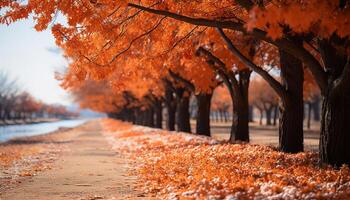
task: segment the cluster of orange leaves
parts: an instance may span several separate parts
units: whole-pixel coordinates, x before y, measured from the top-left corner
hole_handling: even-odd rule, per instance
[[[246,144],[230,144],[219,142],[209,138],[182,133],[178,133],[138,126],[108,119],[103,121],[106,135],[114,146],[116,151],[125,153],[136,161],[135,170],[144,191],[163,198],[176,199],[347,199],[350,194],[350,169],[345,166],[339,169],[334,169],[330,167],[318,167],[318,154],[309,152],[294,154],[286,154],[267,146]]]

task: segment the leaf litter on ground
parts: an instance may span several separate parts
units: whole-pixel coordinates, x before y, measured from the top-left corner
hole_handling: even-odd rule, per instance
[[[140,189],[147,193],[163,198],[172,199],[253,199],[257,200],[264,199],[350,199],[350,169],[346,166],[336,169],[329,166],[320,168],[317,152],[306,152],[295,154],[288,154],[280,152],[269,146],[246,144],[230,144],[212,139],[208,137],[191,134],[172,132],[140,126],[135,126],[131,124],[111,119],[103,119],[104,135],[116,152],[133,160],[130,172],[139,178]]]

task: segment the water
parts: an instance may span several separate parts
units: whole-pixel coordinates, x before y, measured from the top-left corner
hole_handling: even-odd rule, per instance
[[[32,136],[46,134],[50,132],[54,131],[61,127],[66,127],[68,128],[77,126],[87,121],[86,119],[80,119],[78,120],[65,120],[54,122],[48,122],[35,124],[21,125],[0,126],[0,142],[4,142],[14,138],[28,136]]]

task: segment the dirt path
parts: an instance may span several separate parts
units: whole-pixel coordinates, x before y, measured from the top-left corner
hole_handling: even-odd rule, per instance
[[[91,122],[88,129],[86,129],[68,145],[69,151],[64,153],[54,165],[52,169],[40,173],[36,176],[27,178],[20,184],[16,187],[6,192],[0,196],[0,199],[18,200],[31,199],[42,200],[51,199],[49,200],[58,199],[125,199],[130,198],[135,199],[143,195],[133,190],[132,186],[135,182],[135,178],[127,175],[127,164],[126,160],[122,158],[112,151],[110,146],[101,134],[101,129],[98,122]]]

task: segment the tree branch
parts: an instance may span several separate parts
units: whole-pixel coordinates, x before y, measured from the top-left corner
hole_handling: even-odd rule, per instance
[[[157,24],[149,30],[135,38],[129,43],[128,47],[123,50],[114,56],[113,57],[109,62],[108,64],[110,64],[114,62],[118,57],[130,49],[134,42],[143,37],[149,34],[155,30],[161,23],[166,17],[166,16],[162,18],[161,18]]]
[[[230,51],[243,63],[249,68],[258,74],[268,82],[269,84],[276,92],[281,98],[285,98],[287,94],[286,90],[283,87],[280,83],[267,72],[263,69],[254,64],[252,61],[245,56],[236,48],[232,42],[226,35],[222,29],[218,28],[217,30],[224,41],[227,45]]]
[[[171,70],[169,69],[168,71],[171,77],[180,82],[184,84],[188,90],[189,88],[189,90],[194,93],[195,92],[195,88],[194,84],[193,84],[189,81],[184,78],[178,74],[177,74]]]
[[[235,0],[236,3],[247,10],[247,11],[251,10],[254,6],[254,3],[250,0]]]
[[[212,20],[201,18],[194,18],[162,10],[158,10],[130,3],[129,2],[128,6],[142,10],[151,13],[155,14],[169,17],[177,20],[196,25],[203,26],[234,30],[239,31],[245,34],[250,35],[258,39],[265,41],[278,47],[293,55],[304,62],[310,69],[321,91],[325,91],[327,87],[327,75],[322,66],[314,56],[310,54],[307,50],[302,47],[295,44],[291,41],[285,38],[281,38],[274,40],[269,37],[266,32],[256,28],[248,32],[245,28],[243,24],[239,22],[229,21],[224,21]]]
[[[205,55],[203,56],[207,57],[207,62],[212,69],[214,71],[218,74],[220,75],[228,89],[232,98],[241,98],[240,90],[239,88],[239,84],[233,72],[231,70],[231,73],[227,71],[227,70],[224,63],[218,58],[209,51],[203,48],[204,47],[199,47],[196,53],[200,55]]]

